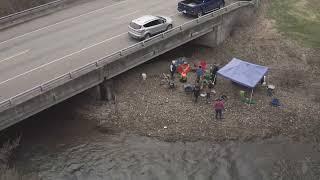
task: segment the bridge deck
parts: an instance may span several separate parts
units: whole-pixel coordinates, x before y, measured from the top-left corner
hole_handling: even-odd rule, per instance
[[[39,20],[31,21],[25,24],[19,25],[22,30],[18,30],[14,35],[10,29],[0,33],[0,70],[0,101],[7,99],[31,88],[62,75],[105,56],[138,42],[128,37],[127,32],[127,26],[131,20],[145,14],[159,14],[173,17],[176,27],[191,19],[177,13],[176,9],[177,1],[158,0],[154,1],[134,0],[127,0],[115,2],[107,2],[97,9],[85,13],[48,26],[38,26]],[[24,26],[37,26],[40,28],[27,32],[23,31]],[[53,14],[39,19],[49,21],[51,17],[55,18]],[[81,6],[75,6],[75,11],[83,7]],[[74,8],[66,10],[67,13]],[[90,2],[85,5],[90,6]]]

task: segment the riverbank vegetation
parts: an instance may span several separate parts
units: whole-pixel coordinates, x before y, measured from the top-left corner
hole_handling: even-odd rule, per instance
[[[281,32],[298,41],[309,47],[320,48],[320,5],[318,0],[272,0],[271,5],[269,9],[269,16],[275,20],[277,28]]]

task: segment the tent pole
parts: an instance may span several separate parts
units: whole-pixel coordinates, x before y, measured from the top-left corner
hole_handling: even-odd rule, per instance
[[[253,93],[253,87],[252,89],[250,99],[249,105],[250,104],[251,104]]]

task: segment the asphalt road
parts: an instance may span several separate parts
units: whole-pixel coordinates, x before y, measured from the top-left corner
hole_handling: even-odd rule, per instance
[[[96,0],[67,9],[8,29],[0,32],[0,101],[4,100],[31,88],[62,75],[100,58],[138,42],[127,35],[127,26],[131,20],[147,14],[169,16],[173,18],[175,27],[182,24],[190,19],[178,13],[176,9],[178,0],[121,0]]]

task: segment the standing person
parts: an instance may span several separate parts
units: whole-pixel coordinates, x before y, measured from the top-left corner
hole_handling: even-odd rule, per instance
[[[217,81],[216,80],[216,76],[217,72],[219,69],[218,65],[216,64],[214,64],[211,74],[211,78],[214,85],[216,85]]]
[[[221,119],[223,118],[222,113],[222,112],[224,109],[224,103],[222,99],[220,97],[219,99],[215,101],[214,105],[215,113],[216,113],[215,116],[217,120],[219,115],[220,120]]]
[[[209,87],[209,83],[206,83],[204,86],[204,90],[206,93],[206,100],[208,104],[210,102],[211,94],[211,88]]]
[[[199,66],[196,71],[197,79],[199,82],[202,76],[203,76],[204,72],[201,66]]]
[[[170,63],[170,68],[171,78],[174,79],[174,75],[176,71],[177,68],[175,63],[177,63],[173,60],[171,64]]]
[[[200,97],[200,84],[198,83],[196,83],[194,88],[193,93],[195,98],[195,102],[199,101],[198,100],[199,95]]]

